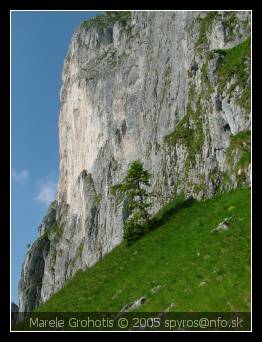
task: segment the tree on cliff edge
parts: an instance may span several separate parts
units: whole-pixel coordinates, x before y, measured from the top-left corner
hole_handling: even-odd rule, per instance
[[[127,213],[128,218],[124,225],[124,238],[127,242],[128,245],[135,241],[144,234],[148,227],[150,222],[150,216],[148,211],[152,204],[150,200],[150,195],[146,188],[150,186],[150,182],[151,174],[146,170],[144,170],[142,163],[137,160],[130,164],[127,174],[123,182],[112,187],[113,195],[118,193],[122,194],[125,201],[125,209]]]

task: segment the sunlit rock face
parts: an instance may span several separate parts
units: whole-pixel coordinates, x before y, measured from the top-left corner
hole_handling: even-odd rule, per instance
[[[243,65],[244,75],[240,80],[237,70],[225,79],[222,66],[229,58],[225,52],[246,41],[250,34],[250,12],[217,12],[212,14],[205,12],[135,12],[124,20],[107,20],[106,25],[100,25],[95,21],[90,25],[83,23],[74,33],[64,64],[62,77],[61,106],[59,121],[60,155],[60,177],[56,201],[52,203],[39,230],[39,237],[28,251],[23,267],[19,289],[20,311],[29,311],[45,301],[63,285],[78,270],[91,266],[122,241],[124,215],[122,206],[111,193],[111,186],[122,180],[130,162],[138,158],[152,174],[152,190],[158,193],[153,209],[152,214],[170,199],[181,193],[199,199],[211,197],[217,193],[250,183],[250,163],[240,164],[242,143],[230,145],[233,137],[250,129],[250,108],[244,100],[250,86],[249,60]]]

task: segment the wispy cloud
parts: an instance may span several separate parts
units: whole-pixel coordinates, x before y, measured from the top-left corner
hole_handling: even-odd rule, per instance
[[[19,183],[23,182],[28,179],[29,175],[29,174],[28,170],[24,169],[19,172],[17,172],[14,168],[12,171],[12,177],[14,181]]]
[[[57,189],[57,185],[55,182],[51,181],[46,181],[40,184],[38,193],[35,198],[36,201],[42,203],[46,205],[49,205],[55,198]]]

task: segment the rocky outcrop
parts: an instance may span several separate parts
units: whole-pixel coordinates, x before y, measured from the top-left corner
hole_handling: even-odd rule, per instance
[[[146,297],[144,296],[138,299],[133,302],[126,305],[120,310],[120,313],[125,312],[127,312],[135,309],[142,305],[146,302]]]
[[[16,324],[18,321],[19,308],[16,304],[12,302],[11,305],[11,328],[13,329]]]
[[[30,311],[59,290],[76,271],[91,266],[122,241],[124,212],[122,203],[118,203],[111,192],[111,187],[122,180],[131,161],[139,159],[152,174],[152,189],[158,193],[152,214],[171,198],[182,192],[188,197],[201,198],[210,197],[219,192],[250,183],[250,12],[151,12],[113,13],[82,23],[74,34],[65,60],[62,78],[61,107],[59,122],[60,152],[60,177],[56,201],[52,203],[40,229],[39,236],[26,255],[19,287],[20,311]]]

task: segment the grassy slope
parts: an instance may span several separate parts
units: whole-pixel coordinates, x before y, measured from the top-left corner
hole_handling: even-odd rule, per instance
[[[67,285],[43,305],[39,307],[37,311],[55,312],[75,311],[118,311],[125,305],[145,295],[147,299],[146,303],[140,307],[137,311],[164,311],[172,302],[176,305],[173,311],[250,311],[250,189],[245,189],[235,190],[204,202],[187,202],[181,205],[172,202],[160,211],[157,216],[159,227],[130,247],[123,244],[119,246],[93,267],[85,271],[79,271]],[[224,218],[235,214],[236,222],[226,231],[210,233]],[[151,289],[158,285],[162,286],[158,293],[152,294]],[[204,285],[200,286],[203,281]]]

